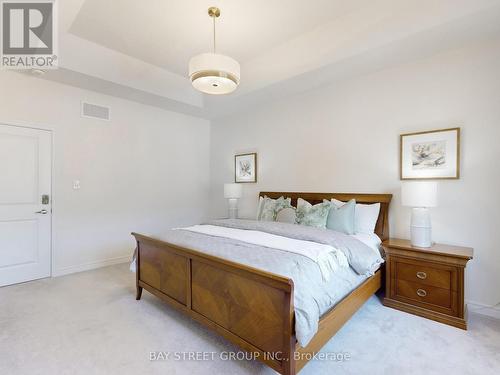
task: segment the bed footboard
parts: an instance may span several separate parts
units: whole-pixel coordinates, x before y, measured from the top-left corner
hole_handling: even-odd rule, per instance
[[[137,299],[141,298],[143,288],[221,335],[246,351],[253,353],[253,357],[263,362],[282,374],[290,375],[295,373],[294,355],[296,342],[294,332],[293,283],[290,279],[199,252],[174,245],[132,232],[137,241],[137,269],[136,273]]]

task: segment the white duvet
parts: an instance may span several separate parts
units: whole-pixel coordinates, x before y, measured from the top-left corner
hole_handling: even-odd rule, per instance
[[[246,242],[252,244],[297,254],[309,258],[317,264],[321,272],[324,281],[329,281],[333,272],[341,267],[345,268],[349,267],[349,263],[345,254],[332,246],[311,241],[296,239],[268,233],[254,230],[247,230],[211,225],[197,225],[189,227],[181,228],[178,229],[219,237],[227,238]]]

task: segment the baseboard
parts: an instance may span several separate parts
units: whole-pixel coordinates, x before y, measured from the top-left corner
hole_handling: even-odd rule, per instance
[[[58,269],[53,272],[54,277],[75,273],[90,270],[122,263],[126,263],[131,261],[131,256],[129,255],[127,256],[117,257],[83,264],[65,267]]]
[[[467,307],[469,312],[483,315],[491,317],[498,319],[500,319],[500,304],[499,304],[492,306],[487,305],[471,301],[467,301]]]

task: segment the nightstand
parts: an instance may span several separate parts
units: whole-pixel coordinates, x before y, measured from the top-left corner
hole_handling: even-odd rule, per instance
[[[473,257],[473,249],[470,248],[436,244],[429,248],[423,248],[413,247],[409,240],[395,239],[388,239],[382,245],[386,254],[386,289],[383,305],[467,330],[466,309],[464,302],[464,273],[467,262]]]

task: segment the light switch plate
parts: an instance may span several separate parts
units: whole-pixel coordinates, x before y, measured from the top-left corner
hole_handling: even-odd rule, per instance
[[[73,183],[73,189],[75,190],[79,190],[81,188],[80,181],[81,180],[74,180]]]

